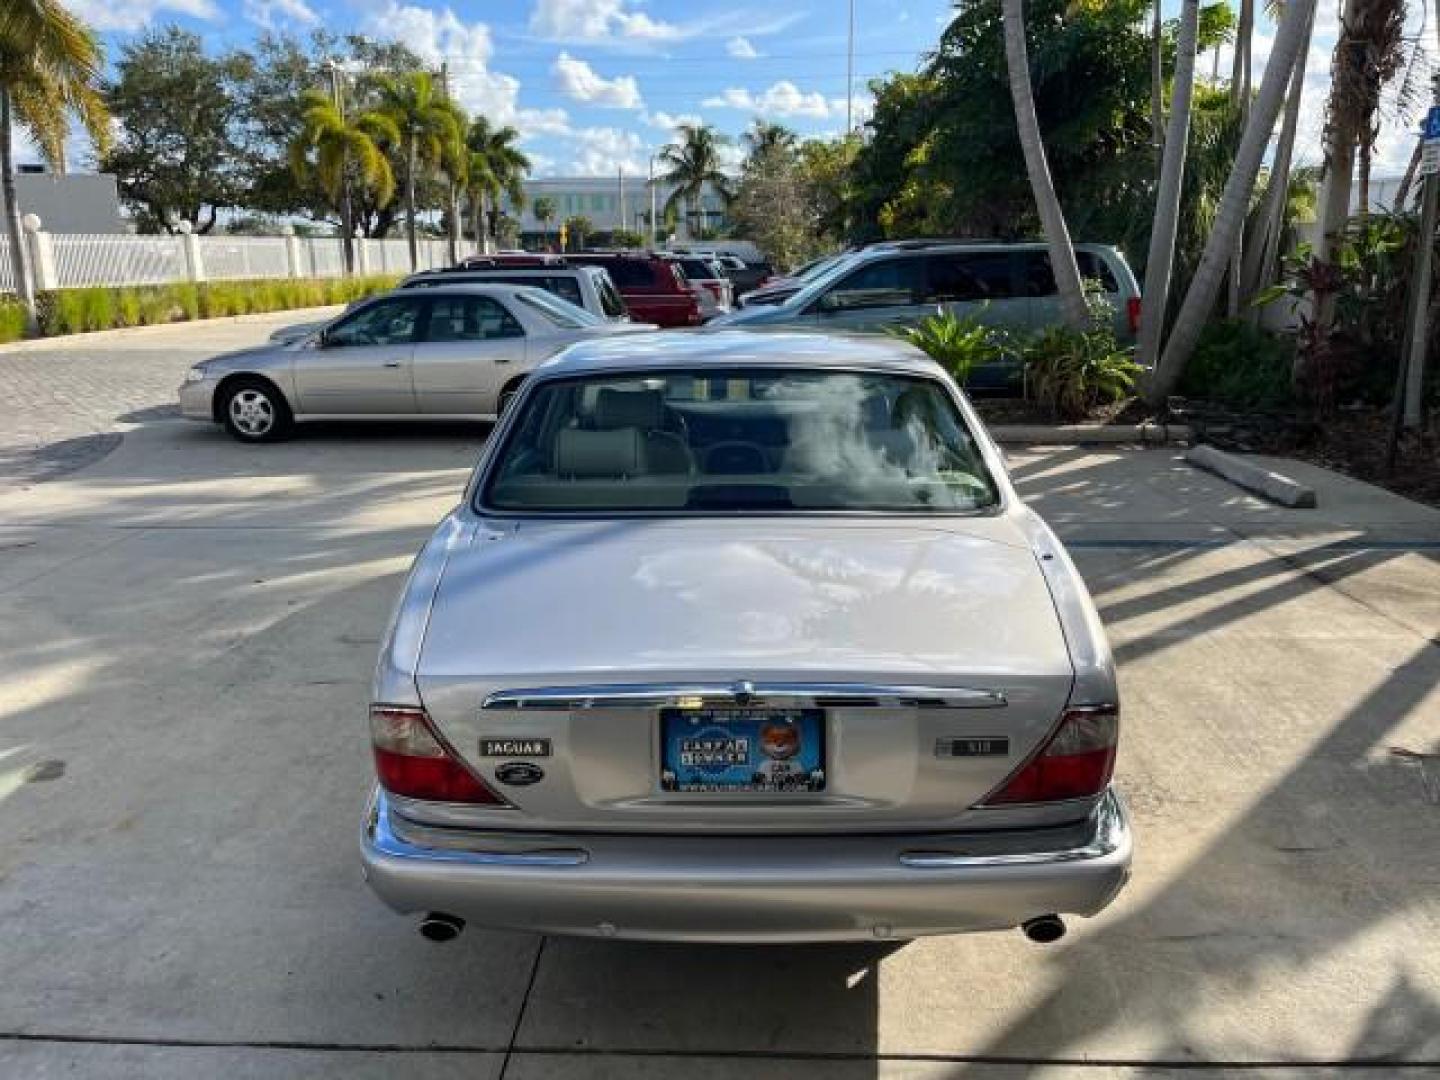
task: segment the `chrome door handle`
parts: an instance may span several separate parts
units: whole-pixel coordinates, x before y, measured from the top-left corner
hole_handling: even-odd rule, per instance
[[[397,360],[388,360],[383,362],[383,367],[388,368],[399,368],[401,365],[401,361]]]

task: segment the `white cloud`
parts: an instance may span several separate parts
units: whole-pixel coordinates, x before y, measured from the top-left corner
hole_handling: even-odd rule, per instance
[[[438,67],[442,61],[448,61],[451,94],[469,111],[483,113],[493,121],[502,124],[516,122],[520,81],[512,76],[491,71],[488,66],[494,47],[488,25],[481,22],[465,23],[448,7],[438,10],[390,1],[387,6],[371,14],[362,25],[363,30],[377,37],[403,43],[429,64]]]
[[[274,29],[284,24],[313,25],[319,22],[319,17],[312,7],[303,0],[245,0],[242,10],[245,18],[266,29]]]
[[[70,12],[94,29],[104,31],[135,31],[145,28],[162,12],[172,17],[177,15],[212,21],[220,14],[212,0],[121,0],[120,4],[109,0],[72,0],[66,5]]]
[[[726,50],[731,57],[742,59],[753,59],[759,56],[758,52],[748,39],[742,36],[737,36],[727,41]]]
[[[672,114],[662,111],[644,113],[642,119],[644,123],[652,127],[666,131],[671,131],[682,124],[698,125],[704,122],[698,114]]]
[[[588,63],[562,52],[551,68],[552,78],[557,89],[571,99],[601,107],[636,109],[644,107],[637,81],[631,76],[619,76],[613,79],[604,79]]]
[[[523,108],[518,110],[514,118],[514,123],[520,133],[522,140],[545,135],[568,135],[571,131],[568,114],[562,107],[541,109]]]
[[[832,101],[819,92],[803,92],[793,82],[781,80],[759,94],[740,88],[728,88],[720,95],[705,99],[701,104],[706,107],[739,109],[777,118],[801,117],[821,119],[830,117],[838,102],[840,116],[844,111],[844,100]]]
[[[596,42],[610,40],[646,41],[650,42],[676,40],[683,36],[681,29],[673,24],[653,19],[643,12],[632,10],[626,0],[537,0],[529,25],[532,33],[550,40]]]
[[[574,155],[566,170],[569,175],[612,176],[622,169],[628,174],[643,174],[647,170],[648,160],[643,139],[634,132],[611,127],[584,128],[575,132]]]

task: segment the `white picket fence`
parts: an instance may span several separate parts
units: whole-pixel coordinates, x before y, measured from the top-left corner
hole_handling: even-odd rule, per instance
[[[159,284],[184,281],[341,277],[344,273],[343,243],[339,238],[282,236],[263,237],[176,235],[142,236],[119,234],[55,234],[39,231],[25,234],[36,289]],[[361,275],[410,273],[412,268],[406,239],[355,240],[356,272]],[[448,266],[448,246],[445,240],[422,239],[417,242],[417,270]],[[0,292],[14,292],[15,285],[8,246],[0,236]]]

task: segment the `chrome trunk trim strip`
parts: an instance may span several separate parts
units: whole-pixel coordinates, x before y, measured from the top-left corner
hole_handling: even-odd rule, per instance
[[[499,690],[482,700],[481,710],[504,711],[535,710],[574,711],[597,709],[666,707],[697,708],[717,706],[847,708],[888,707],[967,709],[1003,708],[1008,704],[1003,691],[988,689],[854,683],[794,683],[740,681],[729,683],[649,683],[563,686]]]

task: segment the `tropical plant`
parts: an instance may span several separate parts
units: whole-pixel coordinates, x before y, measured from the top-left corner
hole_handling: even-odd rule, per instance
[[[78,118],[102,152],[109,143],[109,118],[95,85],[104,60],[96,35],[55,0],[7,0],[0,8],[0,191],[15,289],[33,320],[34,312],[34,282],[21,229],[21,216],[14,184],[13,134],[16,128],[28,134],[45,160],[63,172],[65,164],[65,143],[72,114]]]
[[[642,233],[628,229],[615,229],[610,235],[609,242],[611,246],[624,249],[637,249],[645,246],[646,240]]]
[[[1002,0],[1006,60],[1019,140],[1046,242],[1063,313],[1067,321],[1076,328],[1084,326],[1087,318],[1083,289],[1066,220],[1052,181],[1036,114],[1025,36],[1023,0]]]
[[[468,186],[471,154],[463,138],[468,129],[469,118],[461,106],[448,97],[440,103],[451,115],[454,136],[444,140],[438,165],[447,187],[446,230],[448,260],[452,266],[459,262],[462,227],[461,194]]]
[[[488,239],[490,232],[485,226],[492,211],[498,215],[500,196],[505,194],[515,207],[523,206],[524,197],[523,179],[530,168],[529,158],[517,148],[519,133],[511,126],[494,127],[484,116],[473,119],[465,138],[468,150],[471,179],[469,194],[477,249],[489,250]]]
[[[353,234],[354,230],[353,191],[357,186],[369,192],[380,207],[388,204],[394,196],[395,182],[391,166],[382,146],[399,144],[403,137],[390,116],[372,110],[350,119],[332,98],[313,89],[305,93],[301,129],[289,146],[290,165],[297,182],[303,185],[313,179],[340,214],[346,273],[354,272]]]
[[[678,206],[684,209],[687,229],[693,231],[703,228],[704,222],[699,220],[701,195],[708,187],[728,203],[731,197],[731,179],[721,170],[719,152],[725,141],[712,125],[684,123],[677,126],[678,141],[665,145],[659,152],[658,159],[666,168],[657,179],[673,188],[663,207],[668,214]]]
[[[1292,399],[1291,372],[1293,341],[1264,331],[1243,320],[1221,320],[1208,324],[1198,340],[1194,354],[1178,387],[1180,394],[1237,409],[1270,409],[1286,406]]]
[[[975,367],[1002,360],[1014,355],[1014,344],[1004,330],[984,324],[975,316],[958,316],[948,310],[925,318],[915,325],[891,327],[886,332],[919,348],[943,367],[963,386]]]
[[[549,224],[555,219],[557,208],[554,198],[545,196],[535,198],[532,209],[533,215],[540,224],[548,246],[549,240]]]
[[[1238,235],[1245,224],[1260,167],[1299,53],[1305,43],[1315,0],[1289,0],[1276,32],[1261,89],[1250,112],[1233,165],[1228,176],[1212,230],[1158,364],[1146,389],[1151,404],[1163,402],[1181,377],[1201,331],[1212,310]]]
[[[753,159],[772,152],[792,152],[797,149],[799,140],[795,132],[781,124],[756,118],[742,137],[747,151],[747,157]]]
[[[1021,351],[1027,394],[1064,422],[1075,422],[1085,419],[1096,406],[1122,401],[1134,391],[1141,369],[1128,352],[1119,345],[1111,329],[1094,327],[1082,330],[1063,325],[1049,327],[1025,343]]]
[[[404,165],[406,227],[412,271],[418,267],[416,188],[422,170],[439,166],[463,135],[456,127],[455,114],[447,101],[436,92],[433,80],[429,73],[421,71],[382,77],[377,85],[378,111],[389,119],[401,135]]]

